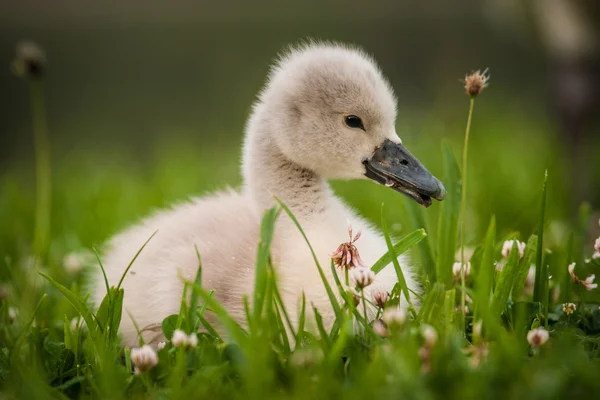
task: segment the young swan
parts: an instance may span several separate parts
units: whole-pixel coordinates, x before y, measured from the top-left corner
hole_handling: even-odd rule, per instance
[[[407,195],[425,206],[431,205],[431,197],[441,200],[445,194],[444,187],[403,146],[395,131],[396,103],[392,90],[373,60],[360,51],[338,45],[314,44],[292,50],[282,57],[272,69],[266,87],[260,94],[246,128],[242,169],[244,181],[241,191],[228,191],[197,199],[158,213],[113,238],[103,261],[110,283],[116,283],[134,255],[153,232],[159,231],[141,253],[123,282],[125,292],[124,308],[141,328],[148,327],[143,334],[146,340],[158,340],[162,318],[178,312],[183,286],[182,278],[193,281],[198,265],[195,245],[202,258],[204,288],[215,290],[215,296],[239,322],[245,321],[242,296],[253,292],[255,255],[259,236],[259,226],[263,212],[275,204],[274,194],[290,208],[301,224],[330,282],[334,283],[329,266],[332,254],[340,243],[348,241],[348,221],[356,231],[363,230],[357,246],[365,265],[370,266],[388,250],[382,235],[334,195],[327,183],[326,179],[372,179]],[[307,245],[287,215],[282,212],[277,223],[270,255],[277,272],[281,294],[293,321],[297,320],[300,299],[304,291],[308,303],[317,306],[327,326],[332,324],[334,316],[324,287]],[[397,280],[394,268],[389,265],[378,274],[368,291],[380,288],[390,292]],[[131,319],[124,315],[121,328],[126,344],[135,345],[137,334]],[[97,274],[94,284],[93,298],[98,306],[105,292],[104,278]],[[401,257],[400,261],[409,289],[418,290],[407,260]]]

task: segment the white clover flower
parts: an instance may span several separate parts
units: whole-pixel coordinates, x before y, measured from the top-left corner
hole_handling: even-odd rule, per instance
[[[455,262],[452,268],[453,274],[456,279],[460,279],[463,274],[465,279],[470,275],[471,271],[471,266],[470,262],[467,262],[466,267],[463,263],[459,262]]]
[[[158,364],[158,359],[157,355],[155,351],[150,345],[145,345],[140,348],[135,348],[131,350],[130,356],[131,360],[135,367],[135,374],[138,375],[146,371],[148,371]]]
[[[388,330],[385,323],[381,320],[375,320],[373,324],[373,331],[378,335],[383,337],[387,337],[389,334]]]
[[[164,349],[166,345],[166,342],[164,341],[162,341],[157,343],[157,349],[160,350]]]
[[[598,287],[598,284],[594,283],[593,283],[595,279],[595,274],[592,274],[588,276],[585,280],[583,280],[577,277],[574,272],[575,267],[576,263],[571,263],[568,267],[568,271],[574,283],[575,284],[579,284],[589,291]]]
[[[581,280],[580,282],[583,287],[588,291],[594,289],[598,287],[598,285],[597,283],[593,283],[595,278],[595,274],[590,274],[585,280]]]
[[[424,339],[426,349],[427,348],[432,348],[436,343],[438,339],[438,335],[436,330],[435,329],[435,328],[430,325],[425,324],[421,326],[421,333]]]
[[[535,283],[535,275],[536,269],[535,265],[531,265],[533,266],[530,266],[525,283],[525,287],[528,288],[533,288],[533,287]]]
[[[392,307],[394,308],[389,308],[385,309],[382,315],[381,320],[388,326],[399,326],[403,325],[407,318],[406,311],[402,308],[396,307]]]
[[[464,312],[464,314],[468,314],[470,311],[469,307],[466,305],[465,305],[463,310]],[[454,310],[457,313],[459,313],[461,309],[461,307],[460,306],[456,306]]]
[[[367,268],[354,268],[351,273],[352,280],[357,288],[363,289],[373,283],[375,279],[375,273],[371,270]]]
[[[519,240],[509,240],[504,242],[502,250],[502,255],[504,258],[508,258],[511,250],[515,242],[516,242],[520,259],[522,259],[524,255],[524,251],[526,246],[526,243],[518,241]]]
[[[568,316],[572,315],[576,309],[576,304],[574,303],[564,303],[562,306],[562,311]]]
[[[480,320],[473,324],[473,337],[478,339],[482,337],[482,320]]]
[[[377,307],[382,308],[384,308],[389,298],[389,293],[386,291],[381,289],[377,289],[372,293],[372,297],[373,301]]]
[[[179,329],[176,329],[173,334],[171,341],[175,347],[192,348],[197,346],[198,342],[198,338],[195,332],[188,335],[183,331]]]
[[[11,287],[7,284],[3,284],[0,284],[0,301],[7,299],[11,294]]]
[[[8,319],[10,324],[14,323],[18,317],[18,310],[13,307],[9,307],[8,310]]]
[[[540,348],[543,344],[547,342],[549,338],[549,332],[544,329],[540,327],[532,330],[528,332],[527,337],[528,343],[534,348]]]
[[[187,344],[187,336],[185,332],[179,329],[176,329],[173,333],[171,340],[172,344],[176,347],[186,346]]]
[[[599,237],[595,240],[594,249],[595,251],[592,256],[593,259],[600,259],[600,237]]]
[[[74,252],[67,254],[63,259],[63,266],[66,272],[70,274],[77,274],[82,270],[83,266],[82,260],[80,255]]]
[[[197,346],[198,344],[198,337],[196,333],[190,333],[192,334],[188,335],[188,347],[193,348]]]
[[[475,249],[474,247],[465,246],[464,249],[464,260],[468,262],[469,262],[472,257],[474,253]],[[459,247],[455,254],[455,258],[459,263],[461,259],[462,260],[463,253],[463,249]]]

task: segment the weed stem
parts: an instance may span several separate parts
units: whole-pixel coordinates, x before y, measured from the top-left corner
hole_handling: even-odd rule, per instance
[[[460,276],[461,284],[461,302],[462,328],[464,331],[465,309],[465,274],[462,269],[466,267],[465,252],[464,253],[465,242],[466,216],[467,179],[467,166],[468,146],[472,117],[474,106],[475,97],[471,95],[470,100],[469,110],[466,128],[462,159],[462,185],[461,192],[462,196],[461,203],[461,227],[460,231],[461,255],[461,272]]]

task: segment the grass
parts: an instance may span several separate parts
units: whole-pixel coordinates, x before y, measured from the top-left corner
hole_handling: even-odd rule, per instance
[[[461,177],[452,140],[431,151],[440,161],[431,164],[440,171],[449,193],[447,200],[425,211],[390,191],[370,185],[364,195],[356,197],[356,186],[334,183],[336,190],[382,227],[389,250],[370,268],[376,273],[393,260],[399,282],[387,302],[389,308],[422,295],[408,291],[395,256],[411,250],[425,289],[419,304],[405,319],[388,320],[388,325],[369,320],[364,310],[364,292],[358,307],[339,280],[331,284],[325,279],[324,269],[334,265],[306,266],[319,269],[337,320],[330,329],[322,324],[319,311],[305,298],[297,321],[291,321],[281,298],[269,251],[276,219],[285,212],[297,223],[291,211],[282,202],[262,217],[253,298],[245,298],[247,326],[242,328],[202,285],[202,254],[198,254],[198,271],[195,280],[186,282],[179,313],[162,320],[161,329],[169,341],[157,353],[157,364],[138,375],[133,373],[138,356],[120,345],[118,333],[125,293],[118,282],[107,282],[107,295],[97,311],[89,307],[84,286],[86,270],[101,268],[102,248],[95,257],[92,249],[120,228],[151,210],[195,191],[218,187],[236,175],[235,169],[215,171],[209,150],[201,163],[189,143],[164,148],[150,169],[138,168],[124,158],[119,165],[109,165],[103,157],[62,158],[53,171],[50,243],[37,270],[29,260],[36,252],[34,231],[36,208],[19,169],[0,177],[0,217],[9,223],[0,228],[2,295],[0,312],[0,389],[4,398],[313,398],[317,397],[504,398],[588,397],[600,392],[600,291],[583,291],[567,274],[567,264],[577,262],[576,273],[581,279],[599,269],[600,262],[590,259],[592,243],[585,241],[583,225],[589,220],[589,211],[584,205],[570,233],[548,234],[550,222],[568,213],[556,192],[556,176],[542,175],[545,159],[536,159],[541,172],[529,171],[511,183],[532,188],[519,196],[496,199],[492,211],[483,192],[503,193],[506,175],[480,162],[497,140],[493,130],[506,131],[474,117],[477,134],[473,137],[468,206],[480,222],[467,222],[459,242],[459,217],[461,213]],[[471,272],[464,281],[452,275],[452,265],[463,242],[471,254]],[[199,331],[197,346],[177,347],[170,341],[178,328],[187,335]],[[539,327],[545,327],[551,336],[540,348],[529,345],[527,333]],[[527,243],[522,259],[515,244],[506,259],[500,253],[505,240],[520,238]],[[213,326],[204,313],[216,313],[224,332]],[[514,207],[522,207],[524,217],[517,221],[509,218]],[[574,314],[566,315],[562,303],[576,303]],[[532,264],[537,272],[533,283],[527,276]],[[514,156],[509,167],[518,170],[518,156]],[[219,159],[221,165],[235,164],[233,155],[230,160]],[[476,142],[482,134],[491,138],[487,143]],[[506,146],[518,154],[522,146]],[[316,320],[315,329],[310,329],[308,319]],[[309,245],[297,251],[313,251]]]

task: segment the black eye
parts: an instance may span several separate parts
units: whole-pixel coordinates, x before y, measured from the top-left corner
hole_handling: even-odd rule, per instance
[[[347,115],[349,116],[345,116],[344,120],[346,125],[351,128],[358,128],[364,130],[365,130],[364,126],[361,119],[358,116],[354,115]]]

